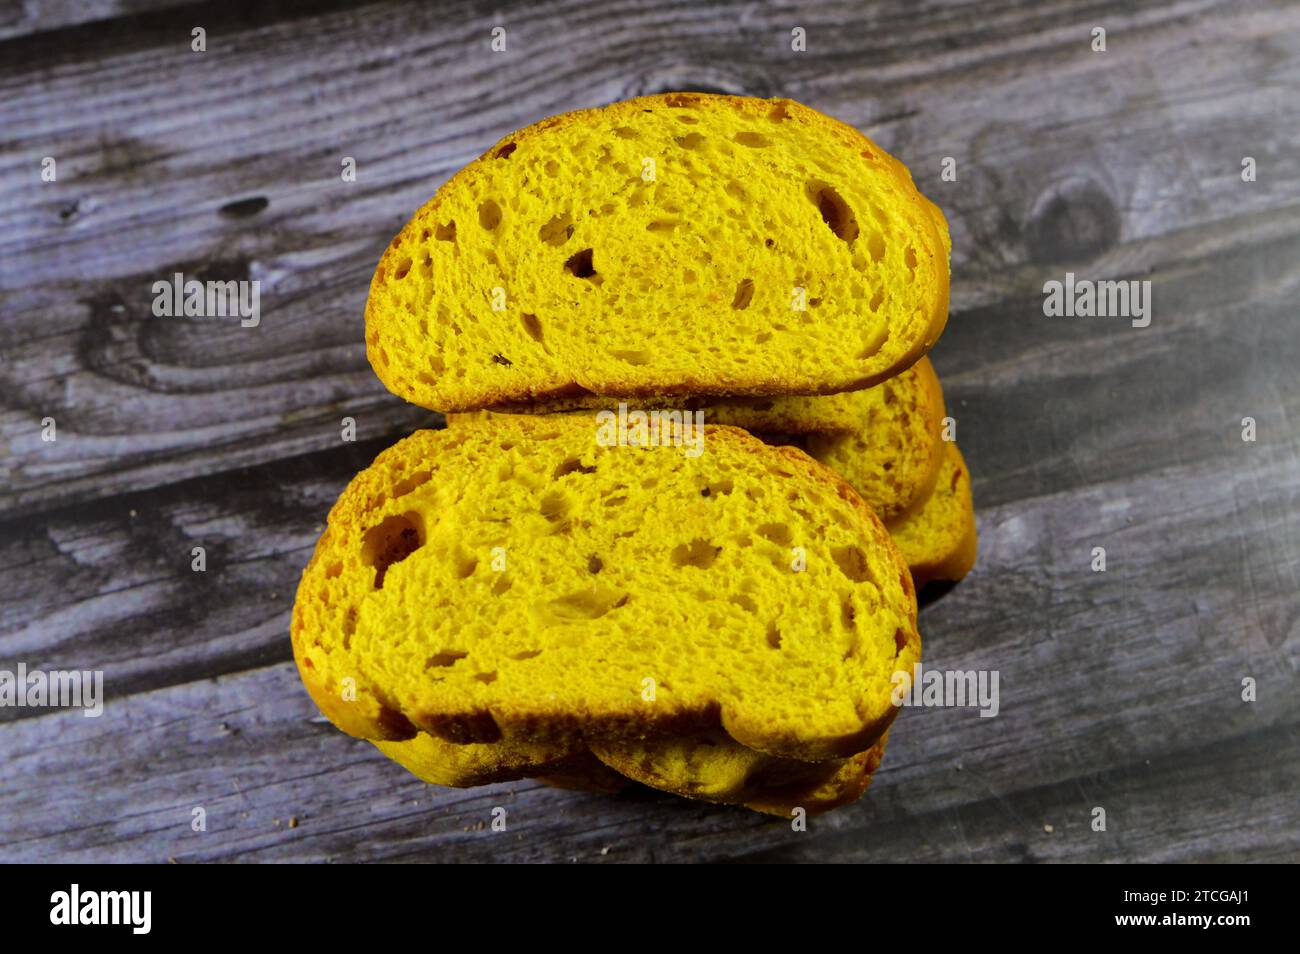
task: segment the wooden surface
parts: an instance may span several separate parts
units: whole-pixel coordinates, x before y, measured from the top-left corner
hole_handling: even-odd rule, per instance
[[[31,4],[0,6],[0,666],[105,670],[105,714],[0,708],[0,861],[676,860],[1213,861],[1299,859],[1300,617],[1300,11],[1294,3],[1092,2],[705,4],[626,1],[500,5],[117,2]],[[550,790],[532,781],[463,792],[431,788],[321,720],[297,682],[286,632],[295,584],[334,496],[380,449],[435,417],[385,393],[365,363],[360,317],[370,274],[384,244],[446,177],[506,132],[554,112],[672,88],[791,96],[858,126],[907,164],[953,226],[952,320],[934,356],[974,479],[982,546],[976,571],[921,612],[927,666],[1000,671],[1001,714],[935,708],[903,711],[872,791],[797,833],[782,821],[642,790],[614,798]],[[262,281],[261,326],[153,318],[151,284],[176,272]],[[1153,282],[1153,322],[1044,318],[1042,284],[1071,270],[1083,279],[1134,278]],[[507,27],[508,52],[489,52],[492,25]],[[506,833],[483,826],[496,805],[508,809]],[[207,547],[208,572],[190,571],[192,546]],[[341,417],[357,419],[358,443],[340,441]],[[57,158],[58,182],[39,181],[43,156]],[[192,27],[207,29],[208,52],[190,51]],[[807,29],[808,52],[789,50],[794,26]],[[357,182],[340,181],[342,157],[357,159]],[[57,419],[58,442],[41,441],[42,418]],[[1094,546],[1107,548],[1107,572],[1090,570]],[[208,831],[191,831],[192,808],[207,809]],[[1241,181],[1242,157],[1256,159],[1258,181]],[[1258,701],[1241,701],[1243,678],[1257,680]],[[1090,49],[1095,26],[1107,29],[1107,52]],[[944,156],[957,160],[956,182],[939,177]],[[1245,416],[1257,420],[1258,441],[1240,439]],[[1107,831],[1091,830],[1093,808],[1106,809]]]

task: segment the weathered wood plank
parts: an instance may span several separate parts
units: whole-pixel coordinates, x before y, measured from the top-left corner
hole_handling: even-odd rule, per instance
[[[1172,268],[1217,242],[1247,243],[1260,215],[1288,242],[1296,236],[1300,154],[1279,130],[1300,128],[1300,103],[1284,92],[1300,81],[1300,13],[1285,3],[1218,12],[1199,2],[1102,6],[1082,20],[1064,3],[970,7],[892,5],[860,12],[806,10],[813,45],[805,56],[788,50],[789,13],[745,6],[655,8],[653,15],[627,0],[598,24],[576,30],[573,4],[551,3],[505,14],[514,44],[505,55],[487,51],[491,15],[479,9],[389,5],[325,13],[307,29],[260,22],[212,37],[209,54],[191,54],[183,41],[117,48],[95,45],[94,31],[77,31],[82,48],[39,59],[9,58],[0,67],[0,163],[13,170],[0,185],[0,350],[0,443],[8,448],[0,510],[26,512],[333,446],[338,416],[363,415],[377,435],[409,428],[419,415],[384,395],[364,362],[359,323],[369,273],[387,239],[442,179],[502,133],[550,112],[682,84],[796,96],[866,129],[911,165],[921,186],[949,211],[954,233],[954,305],[960,312],[1021,300],[1072,261],[1094,278]],[[264,322],[255,329],[151,317],[152,282],[176,272],[263,281]],[[1100,16],[1110,29],[1110,52],[1091,53],[1086,30]],[[253,219],[220,211],[251,196],[269,201]],[[1236,173],[1244,150],[1260,162],[1260,181],[1243,184]],[[343,184],[337,172],[345,154],[359,159],[359,182]],[[39,158],[59,158],[59,182],[39,183]],[[48,414],[60,423],[60,443],[40,442],[40,421]],[[1006,360],[1035,361],[1017,335],[1007,340]],[[958,181],[940,181],[940,159],[957,158]],[[239,77],[260,76],[256,110]],[[1212,34],[1217,56],[1196,52]],[[907,10],[908,30],[890,29]]]

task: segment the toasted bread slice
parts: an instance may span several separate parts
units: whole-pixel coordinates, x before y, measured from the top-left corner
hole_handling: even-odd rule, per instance
[[[887,524],[891,533],[908,562],[915,584],[919,588],[934,580],[957,581],[965,577],[974,565],[977,548],[977,534],[969,472],[956,443],[945,442],[943,463],[933,491],[919,509]]]
[[[857,130],[793,101],[686,93],[651,96],[553,117],[507,137],[449,180],[392,241],[374,273],[366,309],[367,356],[391,392],[442,412],[568,398],[589,392],[610,396],[825,394],[868,387],[913,364],[937,339],[947,318],[949,236],[942,212],[918,192],[907,169]]]
[[[518,416],[413,435],[382,454],[342,494],[300,583],[292,624],[295,654],[304,683],[323,712],[343,730],[370,739],[409,739],[420,730],[457,743],[675,737],[720,726],[739,743],[768,754],[813,761],[854,755],[876,741],[894,718],[890,677],[919,659],[914,590],[904,561],[873,512],[846,483],[797,449],[771,447],[739,429],[707,426],[700,456],[676,446],[600,446],[591,418]]]

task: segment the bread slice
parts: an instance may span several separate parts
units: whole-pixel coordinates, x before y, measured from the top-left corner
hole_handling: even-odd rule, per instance
[[[943,462],[933,491],[919,509],[887,524],[891,534],[906,558],[917,588],[935,580],[958,581],[965,577],[974,565],[977,548],[977,534],[969,472],[956,443],[945,441]]]
[[[442,786],[464,788],[540,776],[563,777],[600,772],[605,766],[583,746],[554,743],[489,744],[485,743],[455,744],[418,732],[413,738],[401,741],[370,740],[379,750],[423,780]]]
[[[758,401],[706,397],[686,402],[657,402],[688,410],[703,409],[706,422],[741,427],[763,437],[770,443],[787,443],[802,449],[843,476],[884,521],[894,520],[924,504],[934,487],[944,455],[942,432],[945,409],[942,388],[928,356],[898,375],[870,389],[825,396],[784,396]],[[448,426],[489,418],[496,410],[448,414]],[[618,405],[617,399],[591,397],[567,403],[606,410]],[[520,408],[510,413],[541,413],[541,409]],[[635,409],[648,409],[648,404],[636,403]]]
[[[872,744],[892,722],[891,675],[919,659],[914,590],[905,563],[877,518],[845,482],[795,448],[773,448],[737,428],[706,427],[703,453],[694,458],[675,446],[599,446],[591,419],[519,416],[440,431],[420,431],[380,455],[342,494],[300,583],[292,623],[295,656],[305,685],[326,716],[347,732],[369,739],[410,739],[420,730],[456,743],[674,737],[721,726],[735,740],[760,752],[809,761],[851,756]]]
[[[739,804],[763,812],[788,817],[796,806],[814,815],[857,799],[865,790],[882,757],[887,734],[863,752],[849,758],[810,763],[770,757],[749,750],[716,731],[706,739],[688,739],[605,747],[601,760],[580,744],[565,748],[535,743],[456,744],[421,733],[407,741],[374,741],[382,752],[423,780],[441,786],[468,787],[533,777],[557,787],[614,794],[633,781],[674,794],[722,804]]]
[[[811,435],[799,443],[809,454],[845,478],[887,524],[922,505],[936,484],[944,454],[942,431],[945,408],[941,385],[929,359],[923,358],[908,370],[865,392],[858,428],[851,434]]]
[[[507,137],[449,180],[392,241],[375,271],[366,308],[367,354],[376,373],[391,391],[417,404],[445,412],[567,398],[591,392],[606,396],[823,394],[868,387],[913,364],[937,339],[947,318],[949,236],[942,212],[918,192],[907,169],[857,130],[793,101],[682,93],[651,96],[549,118]]]

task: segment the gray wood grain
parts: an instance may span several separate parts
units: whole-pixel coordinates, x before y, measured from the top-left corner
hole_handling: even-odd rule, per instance
[[[1199,861],[1300,859],[1296,789],[1300,750],[1300,396],[1295,305],[1300,287],[1300,11],[1292,4],[1049,2],[813,4],[484,4],[192,4],[134,1],[0,7],[0,668],[102,668],[110,701],[102,717],[0,707],[0,861],[630,861]],[[973,575],[922,609],[926,665],[1001,672],[1002,711],[994,720],[945,708],[903,712],[869,796],[794,833],[782,821],[638,790],[613,798],[553,790],[531,782],[461,792],[430,787],[319,719],[289,663],[288,620],[296,581],[335,494],[385,445],[440,418],[387,395],[365,363],[360,314],[378,252],[443,179],[506,132],[554,112],[675,87],[794,97],[857,125],[904,161],[953,226],[953,316],[934,357],[974,480],[982,549]],[[176,272],[262,281],[264,318],[257,329],[153,318],[151,284]],[[1151,280],[1153,323],[1043,317],[1042,285],[1065,274]],[[492,55],[486,44],[493,23],[508,26],[509,52]],[[209,53],[189,52],[190,26],[209,29]],[[506,834],[480,825],[499,804],[509,810]],[[40,183],[40,157],[57,157],[59,181]],[[357,157],[358,182],[339,180],[341,157]],[[789,50],[793,26],[808,30],[808,53]],[[1108,29],[1108,52],[1089,50],[1092,27]],[[341,417],[357,419],[358,443],[340,440]],[[1107,572],[1089,569],[1093,546],[1107,548]],[[194,545],[207,548],[207,572],[189,569]],[[58,442],[40,441],[45,416],[57,418]],[[1256,158],[1258,181],[1241,181],[1242,157]],[[207,809],[208,831],[191,831],[191,810]],[[1090,829],[1092,808],[1106,808],[1108,831]],[[1257,680],[1258,702],[1241,701],[1243,678]],[[943,157],[957,159],[957,181],[940,179]],[[1240,439],[1245,416],[1256,418],[1258,441]]]

